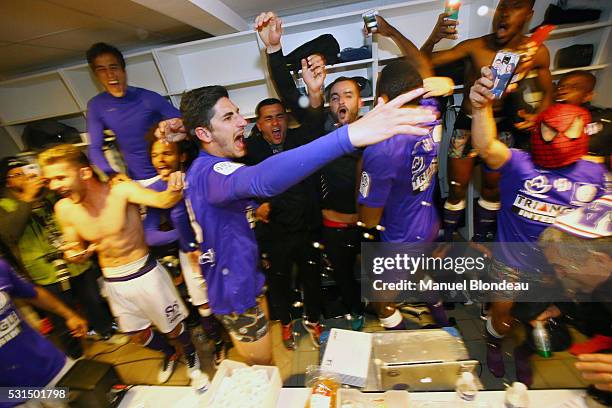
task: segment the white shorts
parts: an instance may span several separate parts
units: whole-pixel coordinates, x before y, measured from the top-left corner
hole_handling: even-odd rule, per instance
[[[118,322],[120,330],[125,333],[140,331],[154,324],[161,333],[169,333],[188,316],[188,312],[168,273],[165,268],[155,261],[156,265],[149,271],[140,276],[122,281],[110,281],[106,279],[105,285],[111,310]],[[108,270],[114,268],[105,268],[104,273]],[[134,273],[138,272],[137,268]]]
[[[189,256],[185,253],[179,250],[179,259],[183,276],[191,301],[194,306],[199,306],[208,303],[208,296],[206,282],[199,267],[195,269],[193,264],[189,260]]]

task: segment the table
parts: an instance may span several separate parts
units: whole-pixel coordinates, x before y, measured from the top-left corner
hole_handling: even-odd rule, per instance
[[[190,387],[182,386],[136,386],[130,389],[118,408],[182,408],[201,407],[201,396],[196,395],[195,391]],[[565,407],[580,408],[580,405],[568,405],[567,403],[574,399],[579,400],[585,394],[585,390],[529,390],[530,406],[536,408],[560,408]],[[411,401],[415,403],[414,407],[425,408],[439,408],[452,406],[455,397],[454,392],[426,392],[421,393],[410,393]],[[276,408],[304,408],[310,390],[305,388],[282,388]],[[481,391],[478,395],[478,407],[487,408],[499,408],[503,407],[504,391]]]

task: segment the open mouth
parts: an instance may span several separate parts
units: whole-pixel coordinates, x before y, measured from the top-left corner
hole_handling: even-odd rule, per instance
[[[280,141],[282,138],[282,132],[280,128],[273,128],[272,131],[272,135],[274,140],[276,141]]]
[[[338,118],[341,122],[347,119],[349,111],[348,110],[346,107],[341,107],[338,111]]]
[[[156,167],[156,170],[159,172],[157,173],[162,173],[171,171],[170,167],[168,166],[162,165],[164,166],[160,166]]]
[[[496,32],[497,37],[500,38],[506,37],[508,33],[509,29],[509,25],[505,22],[500,22],[498,25]]]
[[[108,84],[112,86],[116,86],[119,85],[119,81],[117,80],[112,80],[108,81]]]
[[[234,138],[234,144],[237,149],[241,150],[245,149],[244,133],[241,133]]]

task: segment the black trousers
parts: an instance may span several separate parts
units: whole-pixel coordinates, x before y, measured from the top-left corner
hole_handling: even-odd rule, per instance
[[[297,266],[299,284],[303,291],[305,315],[310,322],[318,322],[321,314],[322,308],[320,274],[320,251],[312,246],[315,235],[306,231],[301,231],[294,233],[283,234],[273,241],[260,242],[260,252],[265,255],[264,267],[268,288],[269,305],[273,316],[277,318],[285,325],[290,323],[293,319],[301,316],[291,316],[292,299],[292,277],[293,265]]]
[[[361,289],[359,284],[355,277],[355,263],[361,248],[361,242],[360,231],[357,227],[351,228],[337,228],[323,227],[323,240],[325,247],[325,251],[333,269],[333,277],[337,285],[344,304],[348,312],[359,315],[363,313],[361,298]]]
[[[92,267],[76,277],[70,277],[70,290],[63,291],[60,283],[51,284],[43,287],[52,293],[72,309],[76,309],[77,303],[88,321],[90,327],[100,334],[106,334],[112,332],[112,324],[113,320],[108,306],[99,293],[99,288],[96,280],[99,275],[97,267]],[[68,349],[76,347],[63,318],[52,313],[45,313],[52,321],[55,331],[64,347]],[[64,350],[71,356],[75,353]]]

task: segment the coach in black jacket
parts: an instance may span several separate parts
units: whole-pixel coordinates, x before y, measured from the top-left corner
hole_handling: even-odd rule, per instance
[[[321,222],[318,200],[318,175],[314,174],[281,194],[261,203],[256,213],[259,219],[256,229],[256,234],[262,256],[262,262],[267,279],[271,309],[274,316],[281,320],[283,343],[289,349],[295,349],[292,320],[299,316],[291,316],[290,312],[292,300],[291,279],[293,264],[297,265],[299,279],[304,295],[305,318],[303,324],[310,334],[314,343],[317,347],[321,328],[319,321],[321,310],[320,281],[318,262],[319,252],[313,245],[318,239]],[[324,117],[322,99],[319,107],[308,110],[306,119],[300,127],[289,129],[288,114],[280,99],[270,98],[260,102],[256,108],[257,124],[250,136],[246,139],[247,155],[244,160],[245,164],[254,165],[277,153],[303,145],[319,136],[319,132],[313,132],[312,127],[320,128]],[[318,83],[313,74],[309,78],[311,84]],[[311,97],[315,98],[318,87],[310,91]]]

